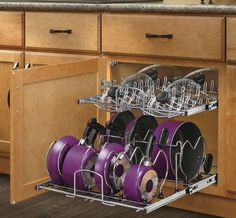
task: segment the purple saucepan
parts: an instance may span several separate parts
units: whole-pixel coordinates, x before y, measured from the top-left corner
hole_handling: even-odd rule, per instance
[[[152,200],[154,195],[155,195],[158,183],[158,179],[157,174],[153,168],[154,167],[148,166],[135,164],[131,166],[125,177],[124,184],[124,194],[125,196],[128,200],[137,201],[139,202],[144,200],[148,202]]]
[[[95,167],[95,171],[103,175],[105,180],[107,184],[104,184],[104,193],[107,194],[112,192],[116,192],[123,189],[123,182],[126,174],[130,167],[130,156],[135,148],[136,146],[140,146],[141,151],[146,150],[144,143],[139,143],[133,141],[138,140],[143,141],[145,137],[150,130],[152,131],[157,127],[157,122],[155,118],[151,116],[146,115],[142,115],[131,122],[127,127],[125,133],[126,143],[125,147],[119,144],[106,145],[102,150],[98,157],[98,160]],[[101,179],[95,176],[97,185],[101,190]],[[143,155],[141,155],[139,150],[139,154],[137,151],[136,161],[139,161]],[[109,158],[105,155],[109,154]]]
[[[66,186],[73,187],[75,182],[76,182],[76,188],[82,190],[86,190],[95,187],[94,173],[90,171],[94,171],[95,165],[97,158],[99,150],[93,148],[97,135],[103,135],[106,133],[106,141],[119,140],[123,136],[121,132],[126,125],[135,117],[130,111],[127,111],[116,114],[110,121],[110,129],[106,129],[93,118],[88,122],[88,126],[87,131],[91,133],[76,146],[70,149],[70,150],[66,156],[63,166],[62,173],[64,181]],[[108,137],[112,134],[113,137]]]
[[[95,172],[96,172],[103,177],[102,178],[99,176],[95,174],[95,179],[96,185],[101,192],[103,187],[103,193],[106,194],[108,194],[118,191],[113,188],[111,183],[109,180],[109,172],[110,164],[113,158],[115,158],[117,154],[124,151],[124,147],[122,145],[115,143],[106,143],[103,147],[103,148],[99,154],[95,165]],[[102,185],[103,182],[103,186]]]
[[[72,147],[68,152],[64,160],[62,171],[62,175],[64,182],[66,186],[72,187],[76,186],[76,188],[82,190],[86,190],[95,187],[94,175],[89,171],[93,171],[97,157],[97,153],[98,151],[93,148],[97,135],[101,134],[105,134],[106,130],[101,124],[100,125],[94,117],[88,121],[87,127],[85,129],[84,136],[77,145]]]
[[[201,167],[203,162],[204,148],[204,140],[201,133],[199,128],[195,124],[191,122],[168,121],[159,125],[156,129],[154,133],[156,137],[156,143],[153,150],[152,155],[152,160],[154,160],[160,150],[164,151],[168,159],[169,170],[168,171],[168,179],[174,180],[176,177],[181,180],[186,182],[194,178],[199,171]],[[154,166],[155,169],[158,173],[159,178],[164,178],[166,171],[166,162],[163,154],[161,153]],[[177,176],[176,173],[176,166],[177,168]]]
[[[78,145],[73,146],[67,154],[65,159],[64,162],[62,170],[62,175],[64,182],[65,185],[70,187],[74,187],[74,175],[76,178],[76,182],[75,180],[76,188],[82,190],[86,190],[94,187],[95,183],[93,174],[88,171],[84,171],[82,172],[77,170],[87,169],[85,170],[94,170],[94,166],[97,158],[97,153],[94,149],[93,147],[88,147],[80,144],[76,144]]]
[[[155,136],[151,135],[148,140],[148,142],[146,146],[146,154],[143,158],[139,164],[135,164],[131,166],[125,177],[124,182],[124,194],[127,199],[134,201],[143,201],[143,200],[148,202],[152,200],[156,192],[157,187],[158,183],[158,178],[157,174],[153,168],[152,165],[151,159],[150,157],[154,146]]]
[[[52,182],[53,183],[59,185],[64,185],[63,179],[62,178],[62,174],[61,172],[64,160],[66,155],[70,148],[77,144],[78,144],[79,140],[72,136],[65,136],[61,138],[56,142],[51,145],[48,151],[47,158],[47,169]]]
[[[98,156],[98,158],[95,165],[95,171],[99,174],[100,175],[94,174],[95,178],[96,185],[101,192],[102,185],[101,187],[101,184],[103,180],[103,190],[105,194],[108,194],[112,192],[116,192],[115,188],[113,189],[112,185],[110,182],[109,177],[110,165],[112,160],[116,157],[118,153],[124,152],[125,148],[124,147],[124,141],[125,143],[124,137],[130,129],[131,128],[130,124],[135,118],[131,111],[125,111],[119,113],[112,118],[106,125],[108,130],[107,131],[108,137],[106,142]],[[103,176],[101,180],[101,177],[99,175]]]

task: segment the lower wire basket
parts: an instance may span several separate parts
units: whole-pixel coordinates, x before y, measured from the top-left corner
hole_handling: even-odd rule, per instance
[[[121,193],[114,195],[104,195],[103,192],[99,193],[95,191],[82,191],[71,188],[66,187],[53,184],[49,181],[36,186],[36,190],[41,190],[50,191],[63,194],[69,197],[73,198],[78,197],[86,200],[91,202],[96,201],[108,206],[121,206],[134,209],[138,212],[142,211],[145,213],[149,213],[158,209],[168,204],[185,196],[193,194],[209,186],[217,183],[217,174],[209,175],[205,175],[203,174],[188,184],[180,183],[179,182],[178,189],[174,188],[168,188],[169,194],[160,199],[158,196],[149,203],[145,202],[136,202],[128,200],[123,197]],[[164,194],[166,191],[164,188]]]

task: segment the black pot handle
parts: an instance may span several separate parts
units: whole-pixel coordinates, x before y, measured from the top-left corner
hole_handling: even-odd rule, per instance
[[[95,129],[99,134],[103,134],[103,136],[106,132],[106,128],[102,125],[99,123],[98,123],[96,118],[93,118],[88,121],[88,125],[91,129]]]
[[[123,136],[125,133],[125,129],[124,129],[115,123],[111,121],[107,121],[106,124],[106,128],[114,131],[117,133],[121,133],[118,135]]]
[[[207,153],[209,154],[206,154],[204,163],[203,167],[204,171],[204,173],[209,174],[211,170],[213,161],[213,155],[211,153]]]
[[[91,144],[91,145],[93,144],[95,140],[97,135],[100,134],[105,134],[106,128],[101,125],[102,124],[97,123],[97,119],[95,118],[91,118],[87,123],[87,125],[85,129],[84,130],[82,138],[83,138],[85,144]]]
[[[150,161],[152,152],[153,151],[154,143],[156,139],[155,135],[152,134],[149,138],[148,143],[146,149],[146,158],[149,162]]]
[[[162,150],[165,146],[166,146],[169,134],[169,130],[167,128],[163,128],[161,131],[159,140],[158,145]]]

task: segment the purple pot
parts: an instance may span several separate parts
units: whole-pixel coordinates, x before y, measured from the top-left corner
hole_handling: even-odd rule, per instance
[[[95,185],[94,176],[92,173],[88,172],[80,172],[77,170],[84,170],[82,169],[90,170],[94,171],[95,163],[97,158],[97,154],[94,148],[78,144],[78,145],[72,147],[68,152],[65,158],[62,170],[62,175],[64,182],[65,185],[73,188],[74,186],[74,176],[76,172],[76,188],[82,190],[86,190],[94,187]]]
[[[72,136],[65,136],[61,138],[50,147],[47,156],[47,169],[52,182],[53,183],[59,185],[64,185],[64,184],[61,171],[62,171],[62,168],[65,157],[70,148],[75,145],[78,144],[79,140]]]
[[[124,155],[124,151],[128,148],[126,145],[124,149],[120,144],[113,145],[111,146],[109,145],[102,149],[102,151],[105,150],[104,153],[100,153],[98,157],[100,161],[96,165],[95,169],[97,173],[97,169],[99,168],[99,173],[105,173],[105,177],[107,185],[108,186],[104,185],[104,193],[116,192],[119,190],[123,189],[123,182],[126,174],[130,167],[130,163],[129,159],[132,152],[135,147],[139,146],[142,151],[147,150],[143,143],[137,143],[131,145],[130,143],[134,141],[132,139],[143,140],[149,129],[153,130],[157,127],[157,122],[155,118],[151,116],[146,115],[142,115],[131,122],[127,127],[125,132],[125,136],[127,145],[131,146],[128,151]],[[136,158],[136,162],[138,162],[142,159],[143,155],[137,152],[135,156]],[[98,178],[97,177],[96,184],[102,179]],[[141,138],[134,138],[138,135]],[[107,157],[108,153],[110,155],[108,159]],[[98,187],[102,186],[98,183]]]
[[[171,121],[167,121],[159,125],[156,129],[154,133],[156,139],[156,143],[153,149],[151,158],[153,162],[161,148],[165,153],[167,157],[168,161],[169,168],[168,173],[168,179],[175,180],[176,176],[175,170],[176,164],[175,158],[177,153],[180,153],[181,149],[181,144],[176,142],[180,141],[183,145],[187,140],[193,145],[197,144],[194,150],[189,143],[186,143],[182,150],[181,159],[179,155],[177,157],[177,178],[183,181],[188,181],[194,178],[199,171],[203,161],[204,146],[204,142],[200,131],[198,127],[193,123],[189,122]],[[154,168],[158,173],[159,178],[164,178],[166,171],[166,161],[164,155],[161,153],[155,164]],[[165,145],[161,147],[160,141],[160,137],[163,130],[167,130],[167,139]]]
[[[124,193],[125,197],[129,200],[141,202],[139,201],[146,201],[148,202],[152,200],[156,192],[156,190],[158,183],[158,178],[156,173],[151,166],[148,166],[135,164],[131,166],[131,167],[127,173],[124,182]]]
[[[98,156],[95,166],[95,172],[96,172],[102,176],[102,179],[101,178],[101,177],[95,174],[94,177],[95,177],[95,181],[97,188],[98,188],[100,192],[102,188],[102,182],[101,180],[103,180],[103,193],[105,194],[109,194],[116,191],[117,190],[113,189],[112,185],[109,179],[109,170],[111,163],[112,159],[119,153],[124,152],[124,148],[122,145],[115,143],[106,143],[103,147],[101,151]]]
[[[86,136],[90,146],[87,146],[87,144],[80,144],[70,149],[65,158],[62,171],[62,175],[66,186],[74,187],[74,176],[76,173],[76,188],[81,190],[85,190],[95,187],[95,182],[94,173],[86,171],[77,171],[80,170],[89,170],[93,171],[95,167],[95,163],[98,155],[99,150],[91,147],[94,143],[95,139],[99,133],[98,131],[104,135],[103,128],[100,124],[99,125],[95,119],[91,119],[88,125],[91,129],[89,135]],[[108,131],[107,129],[106,134],[111,134],[115,135],[120,136],[119,129],[113,128],[119,125],[123,127],[124,126],[128,125],[130,119],[133,119],[134,115],[129,111],[116,114],[111,120],[113,127]],[[109,141],[109,136],[105,140]]]

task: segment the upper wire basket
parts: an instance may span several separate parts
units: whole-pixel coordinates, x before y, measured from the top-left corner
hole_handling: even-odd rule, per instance
[[[159,67],[164,67],[161,65],[151,65],[128,77],[121,82],[121,84],[117,84],[114,82],[106,81],[102,80],[102,94],[96,96],[80,99],[78,103],[93,103],[101,109],[112,112],[118,112],[135,109],[141,109],[144,114],[148,114],[157,117],[167,117],[169,118],[181,115],[190,115],[204,111],[217,108],[218,104],[218,91],[214,80],[208,81],[205,80],[205,73],[210,72],[217,72],[217,69],[209,68],[198,69],[182,77],[169,78],[166,76],[162,78],[158,78],[158,74],[153,70]]]

